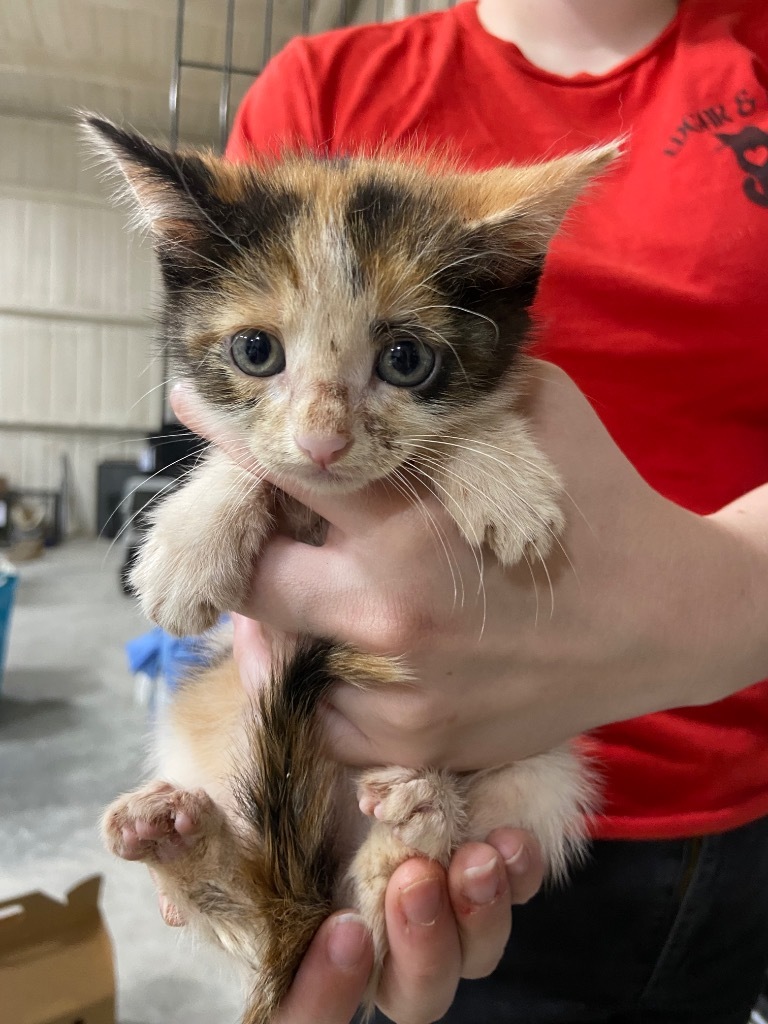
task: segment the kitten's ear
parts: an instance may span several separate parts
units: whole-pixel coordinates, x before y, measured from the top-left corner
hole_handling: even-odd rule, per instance
[[[82,113],[80,121],[86,135],[96,152],[103,157],[109,169],[116,171],[122,176],[139,213],[140,220],[158,240],[182,243],[191,247],[209,233],[212,208],[221,204],[214,194],[214,176],[204,160],[196,155],[169,152],[155,145],[139,134],[127,131],[92,113]]]
[[[469,237],[497,252],[507,267],[541,265],[549,245],[568,211],[591,181],[621,154],[621,141],[592,148],[548,162],[521,167],[505,166],[467,176],[468,191],[464,191],[465,215],[468,220]]]

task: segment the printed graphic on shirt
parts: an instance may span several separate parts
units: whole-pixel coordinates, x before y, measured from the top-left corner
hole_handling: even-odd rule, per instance
[[[751,201],[768,209],[768,133],[754,126],[748,126],[735,135],[718,133],[716,137],[734,151],[739,166],[747,175],[743,185],[744,192]]]
[[[682,150],[691,136],[715,131],[731,124],[738,130],[739,123],[755,114],[758,107],[758,99],[747,89],[742,89],[727,101],[716,103],[701,109],[685,113],[668,138],[663,154],[675,158]]]
[[[716,103],[684,115],[668,138],[663,153],[670,157],[677,157],[692,137],[703,134],[712,135],[733,152],[740,170],[746,174],[743,184],[743,190],[748,199],[758,205],[768,209],[768,133],[755,125],[741,127],[739,123],[753,116],[760,106],[765,105],[747,88],[738,91],[729,101]],[[718,131],[730,125],[734,127],[734,131]]]

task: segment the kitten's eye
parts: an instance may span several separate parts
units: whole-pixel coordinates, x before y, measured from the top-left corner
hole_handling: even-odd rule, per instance
[[[230,346],[231,357],[236,366],[244,373],[251,376],[266,377],[280,373],[285,367],[285,354],[281,342],[273,335],[261,329],[248,329],[237,332],[232,338]]]
[[[397,387],[414,388],[426,382],[432,374],[437,363],[437,358],[434,350],[417,339],[411,338],[402,338],[387,346],[380,353],[376,367],[376,371],[379,377],[386,382]]]

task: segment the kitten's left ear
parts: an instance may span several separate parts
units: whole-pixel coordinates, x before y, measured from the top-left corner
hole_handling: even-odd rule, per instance
[[[505,166],[466,176],[463,193],[469,236],[476,235],[478,240],[504,257],[502,263],[541,264],[550,243],[570,208],[593,179],[621,155],[621,140],[601,147],[595,147],[548,162],[524,166]]]

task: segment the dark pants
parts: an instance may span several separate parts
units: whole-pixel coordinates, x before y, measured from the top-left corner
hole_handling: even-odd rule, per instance
[[[764,982],[768,960],[768,818],[724,834],[689,840],[632,842],[609,841],[594,843],[588,864],[574,872],[569,885],[541,893],[526,906],[514,909],[513,934],[501,963],[491,978],[461,983],[454,1005],[442,1021],[453,1024],[745,1024]]]

